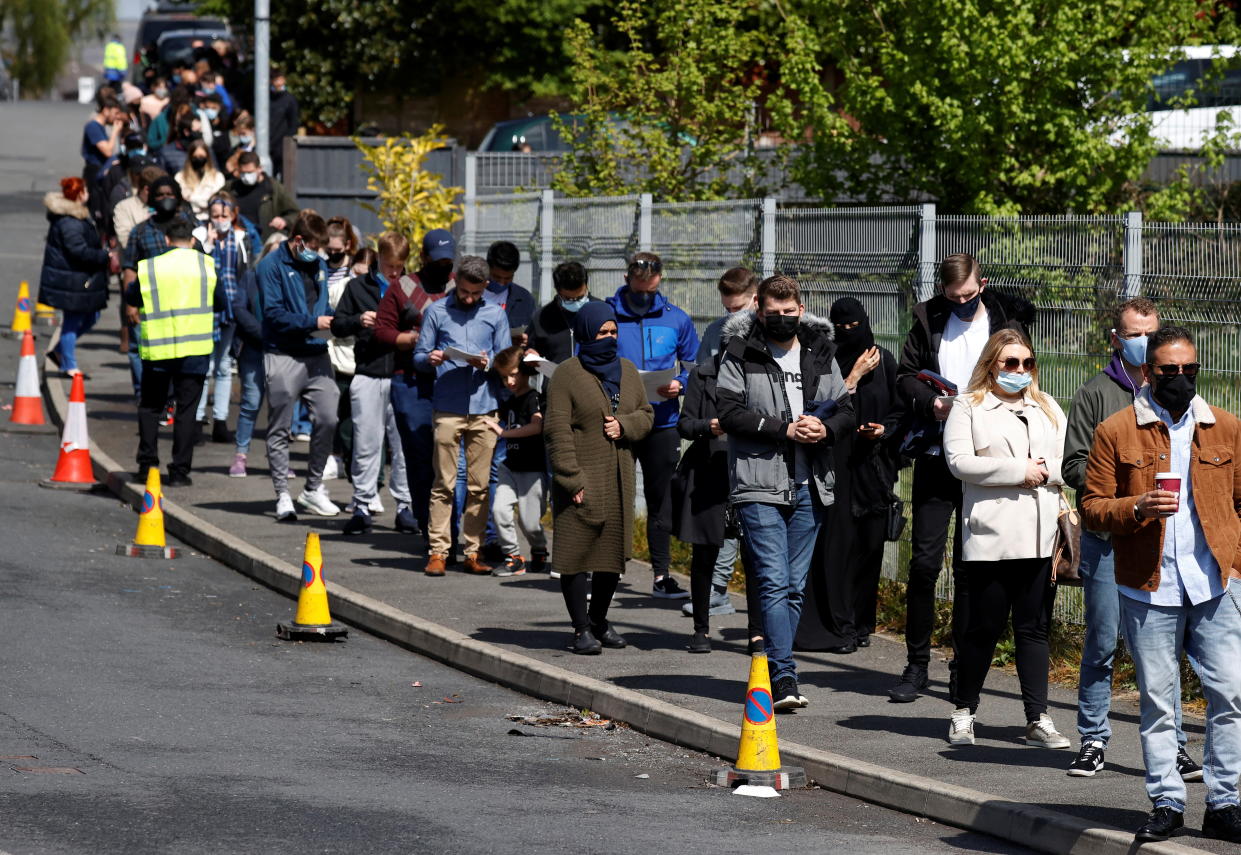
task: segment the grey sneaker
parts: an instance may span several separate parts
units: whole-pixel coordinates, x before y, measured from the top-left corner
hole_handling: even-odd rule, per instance
[[[1069,740],[1057,731],[1051,717],[1044,713],[1036,720],[1027,723],[1024,740],[1026,744],[1030,745],[1056,749],[1068,748],[1071,744]]]
[[[974,726],[975,716],[968,707],[954,709],[950,717],[950,725],[948,735],[949,743],[955,745],[975,745]]]
[[[727,591],[721,591],[713,590],[710,596],[708,616],[719,616],[735,614],[736,609]],[[693,617],[693,606],[691,602],[683,604],[682,612],[685,617]]]
[[[309,511],[321,516],[337,516],[340,512],[340,508],[331,501],[325,486],[321,484],[316,490],[303,489],[297,500],[298,505]]]

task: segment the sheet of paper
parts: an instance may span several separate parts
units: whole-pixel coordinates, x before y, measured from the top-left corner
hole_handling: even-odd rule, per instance
[[[469,352],[450,346],[444,348],[444,356],[446,360],[466,363],[469,359],[477,358],[481,354]]]
[[[648,402],[656,403],[666,400],[658,393],[657,389],[667,385],[677,377],[678,370],[675,366],[664,370],[650,371],[639,370],[645,389]]]
[[[549,360],[533,355],[528,355],[524,357],[523,362],[533,364],[538,373],[544,377],[550,379],[553,375],[556,369],[557,365]]]

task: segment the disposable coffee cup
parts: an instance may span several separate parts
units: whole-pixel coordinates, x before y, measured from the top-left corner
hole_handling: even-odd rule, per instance
[[[1179,496],[1181,489],[1181,478],[1178,473],[1156,473],[1155,479],[1156,489],[1175,493],[1178,505],[1176,510],[1179,510]],[[1161,516],[1169,516],[1172,514],[1164,514]]]

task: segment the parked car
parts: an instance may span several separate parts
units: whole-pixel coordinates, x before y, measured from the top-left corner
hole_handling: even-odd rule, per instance
[[[160,11],[147,11],[140,20],[135,38],[131,69],[131,78],[136,83],[141,82],[145,64],[157,65],[160,74],[167,71],[168,65],[160,66],[158,47],[161,36],[171,32],[202,32],[205,39],[221,38],[232,39],[231,32],[226,22],[218,18],[199,18],[191,11],[170,12]]]

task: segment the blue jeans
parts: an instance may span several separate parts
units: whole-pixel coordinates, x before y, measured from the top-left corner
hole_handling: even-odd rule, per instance
[[[236,452],[248,455],[254,427],[262,403],[265,387],[265,375],[263,351],[247,343],[242,349],[238,358],[238,374],[241,385],[239,412],[236,431]]]
[[[792,504],[787,506],[748,502],[737,508],[747,543],[751,549],[762,612],[768,658],[773,681],[783,677],[798,678],[792,648],[801,613],[807,576],[824,510],[809,485],[799,485],[794,492]]]
[[[1135,663],[1141,708],[1140,731],[1146,770],[1146,789],[1155,807],[1168,807],[1184,812],[1188,793],[1176,766],[1177,741],[1175,717],[1180,692],[1179,659],[1183,649],[1201,680],[1207,707],[1207,723],[1203,765],[1207,809],[1216,809],[1239,804],[1237,784],[1241,768],[1241,677],[1235,664],[1241,660],[1241,609],[1230,588],[1221,596],[1200,604],[1175,607],[1154,606],[1120,595],[1122,632]]]
[[[296,404],[293,417],[290,428],[290,435],[311,434],[313,430],[313,425],[311,421],[309,409],[304,399],[299,399]]]
[[[231,350],[236,329],[235,325],[230,323],[219,327],[219,338],[214,344],[207,381],[214,379],[214,386],[212,406],[212,414],[213,422],[226,422],[228,415],[232,384],[232,363]],[[205,419],[207,403],[207,384],[206,382],[199,403],[196,419],[201,422]]]
[[[129,344],[127,356],[130,364],[131,378],[135,395],[140,395],[143,367],[139,353],[140,325],[131,325],[129,329]]]
[[[405,459],[411,509],[423,532],[428,531],[430,494],[433,477],[434,440],[432,427],[433,411],[431,400],[420,396],[417,385],[417,378],[400,373],[393,375],[390,393],[398,430]]]
[[[1088,531],[1082,531],[1080,574],[1083,580],[1086,631],[1083,645],[1079,678],[1077,725],[1083,746],[1088,741],[1100,741],[1106,746],[1110,739],[1111,731],[1108,716],[1112,691],[1113,664],[1120,627],[1120,596],[1115,580],[1112,542]],[[1181,704],[1178,690],[1175,702],[1175,723],[1179,745],[1184,746],[1186,741],[1181,722]]]
[[[90,330],[99,319],[100,312],[83,312],[63,311],[60,339],[55,350],[59,357],[61,370],[66,372],[77,369],[76,352],[76,343],[79,336]]]

